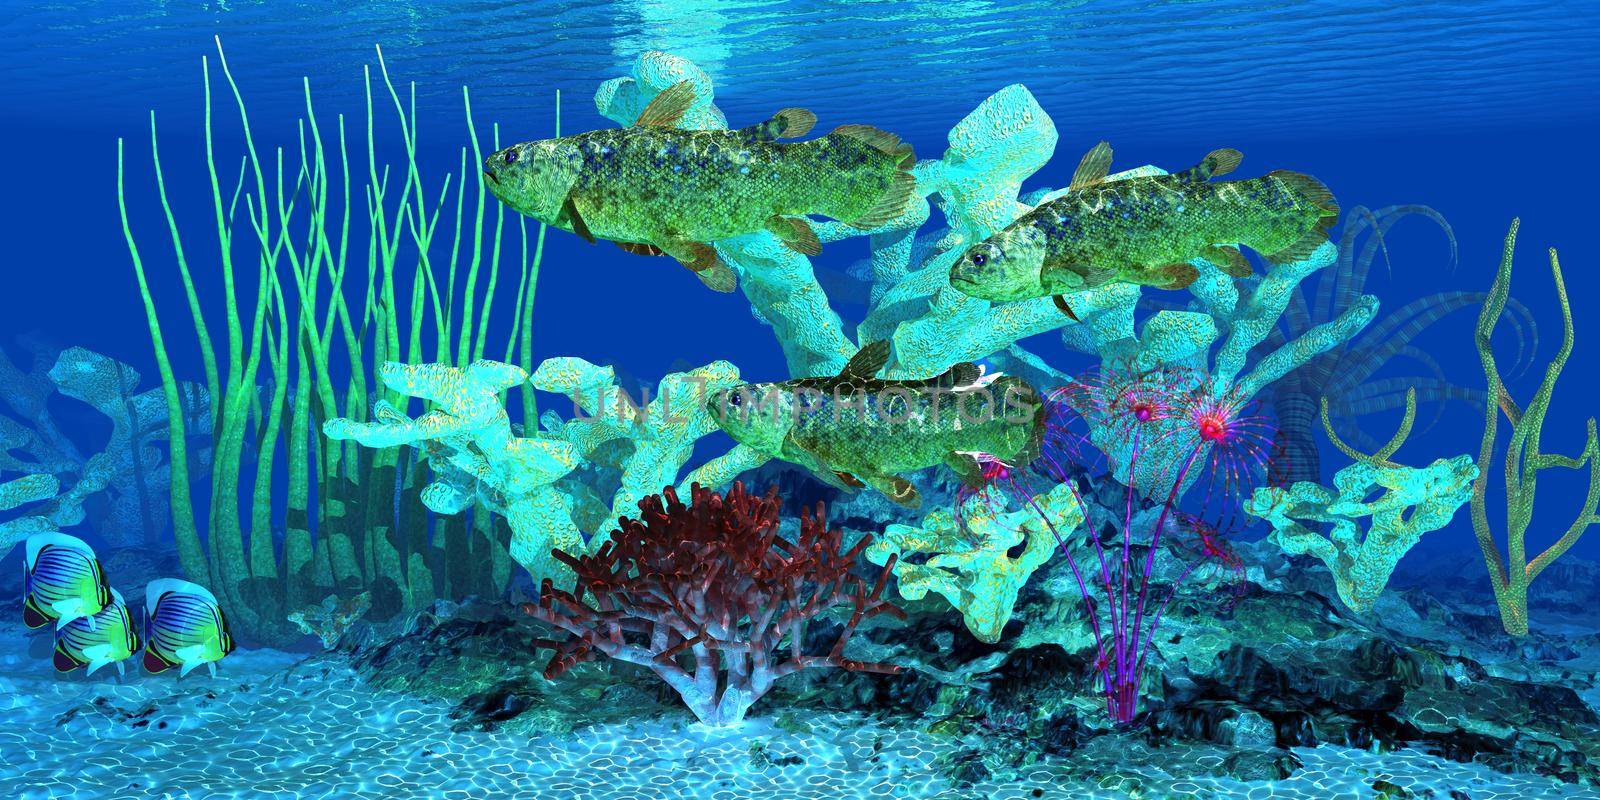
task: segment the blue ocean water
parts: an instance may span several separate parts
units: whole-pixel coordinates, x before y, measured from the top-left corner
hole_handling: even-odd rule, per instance
[[[405,159],[378,65],[380,56],[416,121],[417,158],[432,191],[467,159],[463,86],[480,136],[506,143],[552,137],[559,107],[562,134],[615,126],[592,101],[599,82],[628,74],[641,53],[659,50],[689,60],[708,73],[731,127],[755,124],[783,106],[810,108],[823,130],[853,122],[897,132],[923,158],[939,158],[951,126],[1004,86],[1024,84],[1054,121],[1060,137],[1051,160],[1022,189],[1065,187],[1082,155],[1102,139],[1115,146],[1114,171],[1150,164],[1179,171],[1221,146],[1244,152],[1239,178],[1284,168],[1317,176],[1346,208],[1415,204],[1435,209],[1453,228],[1457,256],[1440,228],[1420,217],[1395,226],[1366,286],[1387,312],[1439,292],[1488,290],[1511,219],[1522,220],[1512,295],[1529,306],[1539,328],[1533,368],[1509,379],[1511,394],[1526,400],[1561,341],[1561,320],[1545,251],[1558,249],[1575,315],[1575,349],[1547,417],[1545,448],[1576,454],[1600,384],[1600,264],[1590,172],[1600,117],[1600,7],[1592,0],[1391,3],[1371,0],[761,1],[754,0],[466,1],[88,0],[11,4],[0,10],[0,159],[8,190],[0,196],[6,248],[0,297],[0,347],[16,359],[26,335],[102,353],[139,370],[148,389],[159,385],[146,320],[117,213],[118,140],[125,150],[129,222],[140,240],[179,379],[202,377],[149,160],[152,119],[158,127],[166,191],[191,243],[199,306],[214,310],[222,302],[205,157],[202,68],[209,68],[222,182],[231,186],[244,140],[220,66],[219,46],[248,106],[252,138],[267,162],[301,152],[308,91],[325,136],[342,120],[364,169],[365,86],[374,91],[379,163]],[[546,240],[534,314],[534,359],[577,355],[648,385],[667,373],[726,358],[750,381],[789,378],[782,348],[742,293],[713,294],[668,259],[643,259],[552,229]],[[1453,384],[1484,388],[1470,305],[1426,329],[1414,344]],[[1482,411],[1456,400],[1405,444],[1406,464],[1478,451]],[[1543,479],[1530,547],[1552,543],[1581,507],[1587,474],[1560,470]],[[1477,559],[1471,523],[1464,507],[1447,527],[1422,539],[1399,569],[1424,574],[1431,562]],[[828,245],[814,261],[825,287],[845,286],[847,271],[870,255],[864,237]],[[74,403],[52,401],[51,409],[84,444],[105,439],[111,423]],[[290,659],[264,651],[235,660],[247,680],[269,681]],[[1071,374],[1093,363],[1044,335],[1035,351]],[[415,714],[432,736],[458,729],[455,718],[421,702],[396,713]],[[841,290],[833,304],[850,331],[867,307]],[[1401,419],[1393,409],[1365,419],[1380,442]],[[1600,559],[1600,533],[1589,533],[1567,558]],[[697,445],[695,464],[726,449],[729,439],[718,433]],[[71,692],[42,681],[19,689],[58,699]],[[360,682],[340,671],[327,685],[356,695]],[[1346,461],[1324,443],[1323,480]],[[1415,359],[1376,377],[1417,375]],[[365,258],[366,234],[356,222],[356,262]],[[1495,487],[1488,502],[1493,520],[1504,513]],[[8,575],[23,556],[0,551]],[[1500,333],[1502,358],[1511,359],[1509,332]],[[822,729],[851,731],[849,718]]]
[[[1543,325],[1542,355],[1551,353],[1559,320],[1541,250],[1560,248],[1579,321],[1577,354],[1550,417],[1550,430],[1578,432],[1593,406],[1581,401],[1590,361],[1582,309],[1597,287],[1584,166],[1600,109],[1600,38],[1589,2],[1354,3],[1350,2],[810,3],[680,2],[558,3],[151,3],[91,2],[17,6],[7,12],[0,133],[12,190],[5,198],[12,266],[0,313],[8,332],[41,331],[155,373],[113,202],[117,137],[128,139],[133,223],[147,235],[160,231],[147,160],[150,111],[159,123],[168,185],[180,215],[207,213],[201,156],[201,58],[215,59],[217,36],[248,102],[256,141],[294,151],[306,81],[321,117],[362,118],[362,67],[375,67],[379,45],[395,79],[414,86],[422,163],[439,173],[456,168],[465,134],[459,92],[470,86],[477,124],[497,123],[506,142],[550,136],[559,89],[566,132],[611,126],[588,99],[600,80],[625,73],[638,54],[653,48],[692,59],[712,76],[720,105],[734,124],[752,124],[783,105],[810,107],[825,126],[865,122],[897,132],[927,157],[941,153],[947,129],[986,96],[1011,83],[1024,83],[1056,122],[1060,136],[1054,159],[1024,189],[1065,184],[1080,155],[1102,138],[1116,146],[1116,169],[1150,163],[1177,170],[1222,145],[1245,152],[1244,175],[1291,167],[1320,177],[1345,207],[1427,204],[1449,220],[1461,244],[1456,265],[1440,232],[1424,221],[1403,222],[1390,237],[1393,271],[1375,270],[1372,286],[1388,309],[1441,289],[1487,289],[1509,220],[1521,216],[1523,264],[1514,287]],[[713,295],[669,266],[554,234],[538,286],[537,354],[579,355],[651,380],[677,366],[728,358],[750,376],[782,378],[781,352],[740,295]],[[1423,336],[1421,344],[1461,386],[1482,384],[1467,309]],[[1438,426],[1412,444],[1416,458],[1472,450],[1482,426],[1477,413],[1454,403]],[[862,244],[830,247],[817,264],[837,271],[866,256]],[[218,152],[238,152],[239,132],[231,120],[218,126]],[[195,373],[194,352],[178,350],[179,372]],[[169,290],[161,310],[178,315],[184,308]]]

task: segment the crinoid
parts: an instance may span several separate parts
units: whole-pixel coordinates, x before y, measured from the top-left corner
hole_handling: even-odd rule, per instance
[[[1334,428],[1355,446],[1371,450],[1379,445],[1359,428],[1361,418],[1402,408],[1407,388],[1415,388],[1419,402],[1432,405],[1433,412],[1424,429],[1436,422],[1448,401],[1463,401],[1482,408],[1484,391],[1460,386],[1449,381],[1435,358],[1413,342],[1415,338],[1455,311],[1480,305],[1488,294],[1475,291],[1444,291],[1417,298],[1368,325],[1362,334],[1338,345],[1267,386],[1260,398],[1272,407],[1278,426],[1272,449],[1270,480],[1274,485],[1321,480],[1316,436],[1319,404],[1326,399]],[[1395,205],[1372,210],[1357,208],[1349,210],[1340,240],[1338,264],[1318,279],[1312,292],[1303,283],[1294,293],[1278,327],[1258,347],[1267,353],[1336,317],[1363,295],[1371,267],[1391,228],[1406,217],[1421,217],[1435,222],[1447,237],[1452,265],[1458,250],[1452,228],[1439,212],[1422,205]],[[1513,299],[1508,320],[1517,337],[1519,365],[1537,349],[1537,327],[1530,310]],[[1409,362],[1415,373],[1390,368],[1383,377],[1374,377],[1400,360]]]
[[[1059,546],[1082,596],[1095,647],[1093,662],[1100,675],[1109,717],[1118,724],[1132,722],[1139,710],[1139,693],[1161,617],[1179,587],[1202,565],[1216,563],[1223,572],[1242,571],[1242,564],[1224,539],[1225,526],[1194,522],[1207,519],[1207,508],[1229,508],[1262,468],[1272,427],[1233,392],[1217,391],[1214,384],[1193,371],[1165,368],[1139,371],[1115,369],[1100,372],[1052,393],[1051,440],[1065,437],[1071,446],[1086,440],[1117,450],[1106,454],[1107,472],[1100,480],[1114,480],[1124,487],[1124,497],[1111,508],[1097,507],[1101,517],[1110,517],[1121,536],[1102,542],[1097,524],[1087,524],[1089,555],[1058,531]],[[1154,568],[1169,528],[1186,528],[1199,539],[1195,546],[1177,545],[1189,554],[1176,576],[1158,576]],[[1047,438],[1045,456],[1035,463],[1077,496],[1077,477],[1061,467],[1078,459],[1048,458],[1053,449]],[[1202,476],[1205,490],[1199,513],[1188,513],[1177,507],[1192,479]],[[1026,505],[1035,502],[1026,485],[1013,479],[1005,483]],[[1140,498],[1136,483],[1160,487],[1157,496]],[[1075,431],[1077,422],[1100,430],[1085,437]],[[1080,507],[1092,508],[1078,497]]]

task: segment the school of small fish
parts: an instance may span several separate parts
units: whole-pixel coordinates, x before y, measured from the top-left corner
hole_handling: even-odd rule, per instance
[[[119,674],[125,674],[125,660],[142,650],[144,669],[153,674],[177,667],[181,677],[204,665],[213,676],[218,662],[235,649],[235,644],[219,602],[209,590],[191,582],[172,578],[154,580],[146,587],[143,626],[137,625],[122,595],[111,586],[94,550],[79,538],[55,531],[32,535],[25,544],[23,622],[31,629],[54,625],[53,665],[63,673],[85,667],[89,675],[110,664],[115,664]]]

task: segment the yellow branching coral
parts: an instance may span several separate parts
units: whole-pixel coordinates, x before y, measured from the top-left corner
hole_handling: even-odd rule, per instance
[[[1541,451],[1542,429],[1556,383],[1573,349],[1575,339],[1572,314],[1557,252],[1551,248],[1549,258],[1563,319],[1563,339],[1557,354],[1548,366],[1537,392],[1526,408],[1519,408],[1504,387],[1491,346],[1492,334],[1508,302],[1515,241],[1520,221],[1514,219],[1504,242],[1503,258],[1476,327],[1475,340],[1488,384],[1488,395],[1494,402],[1485,403],[1485,428],[1478,458],[1479,475],[1472,488],[1472,520],[1506,632],[1516,637],[1528,634],[1527,587],[1536,576],[1570,548],[1587,529],[1600,520],[1600,445],[1594,416],[1588,419],[1582,450],[1575,457]],[[1586,469],[1590,483],[1576,518],[1552,545],[1529,560],[1524,536],[1531,523],[1539,471],[1550,468]],[[1503,558],[1489,524],[1485,500],[1501,413],[1511,422],[1511,435],[1503,458],[1507,501],[1506,516],[1507,552]]]

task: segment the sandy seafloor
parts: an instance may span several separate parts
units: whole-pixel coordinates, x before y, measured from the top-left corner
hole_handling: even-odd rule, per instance
[[[110,667],[93,676],[58,676],[41,654],[45,635],[6,621],[0,631],[0,798],[523,798],[554,799],[739,798],[1111,798],[1203,797],[1348,799],[1380,797],[1371,784],[1382,779],[1421,798],[1600,798],[1600,793],[1535,776],[1511,775],[1410,751],[1384,754],[1326,746],[1294,750],[1305,766],[1288,779],[1274,783],[1150,772],[1135,787],[1116,777],[1096,786],[1063,777],[1049,760],[1024,771],[1020,779],[955,786],[937,766],[960,742],[921,731],[891,728],[868,715],[830,713],[807,719],[811,731],[797,734],[758,717],[735,729],[709,730],[680,718],[592,726],[564,736],[454,730],[449,704],[371,688],[340,656],[314,656],[250,649],[230,655],[215,678],[200,671],[185,679],[142,674],[133,664],[123,679]]]

